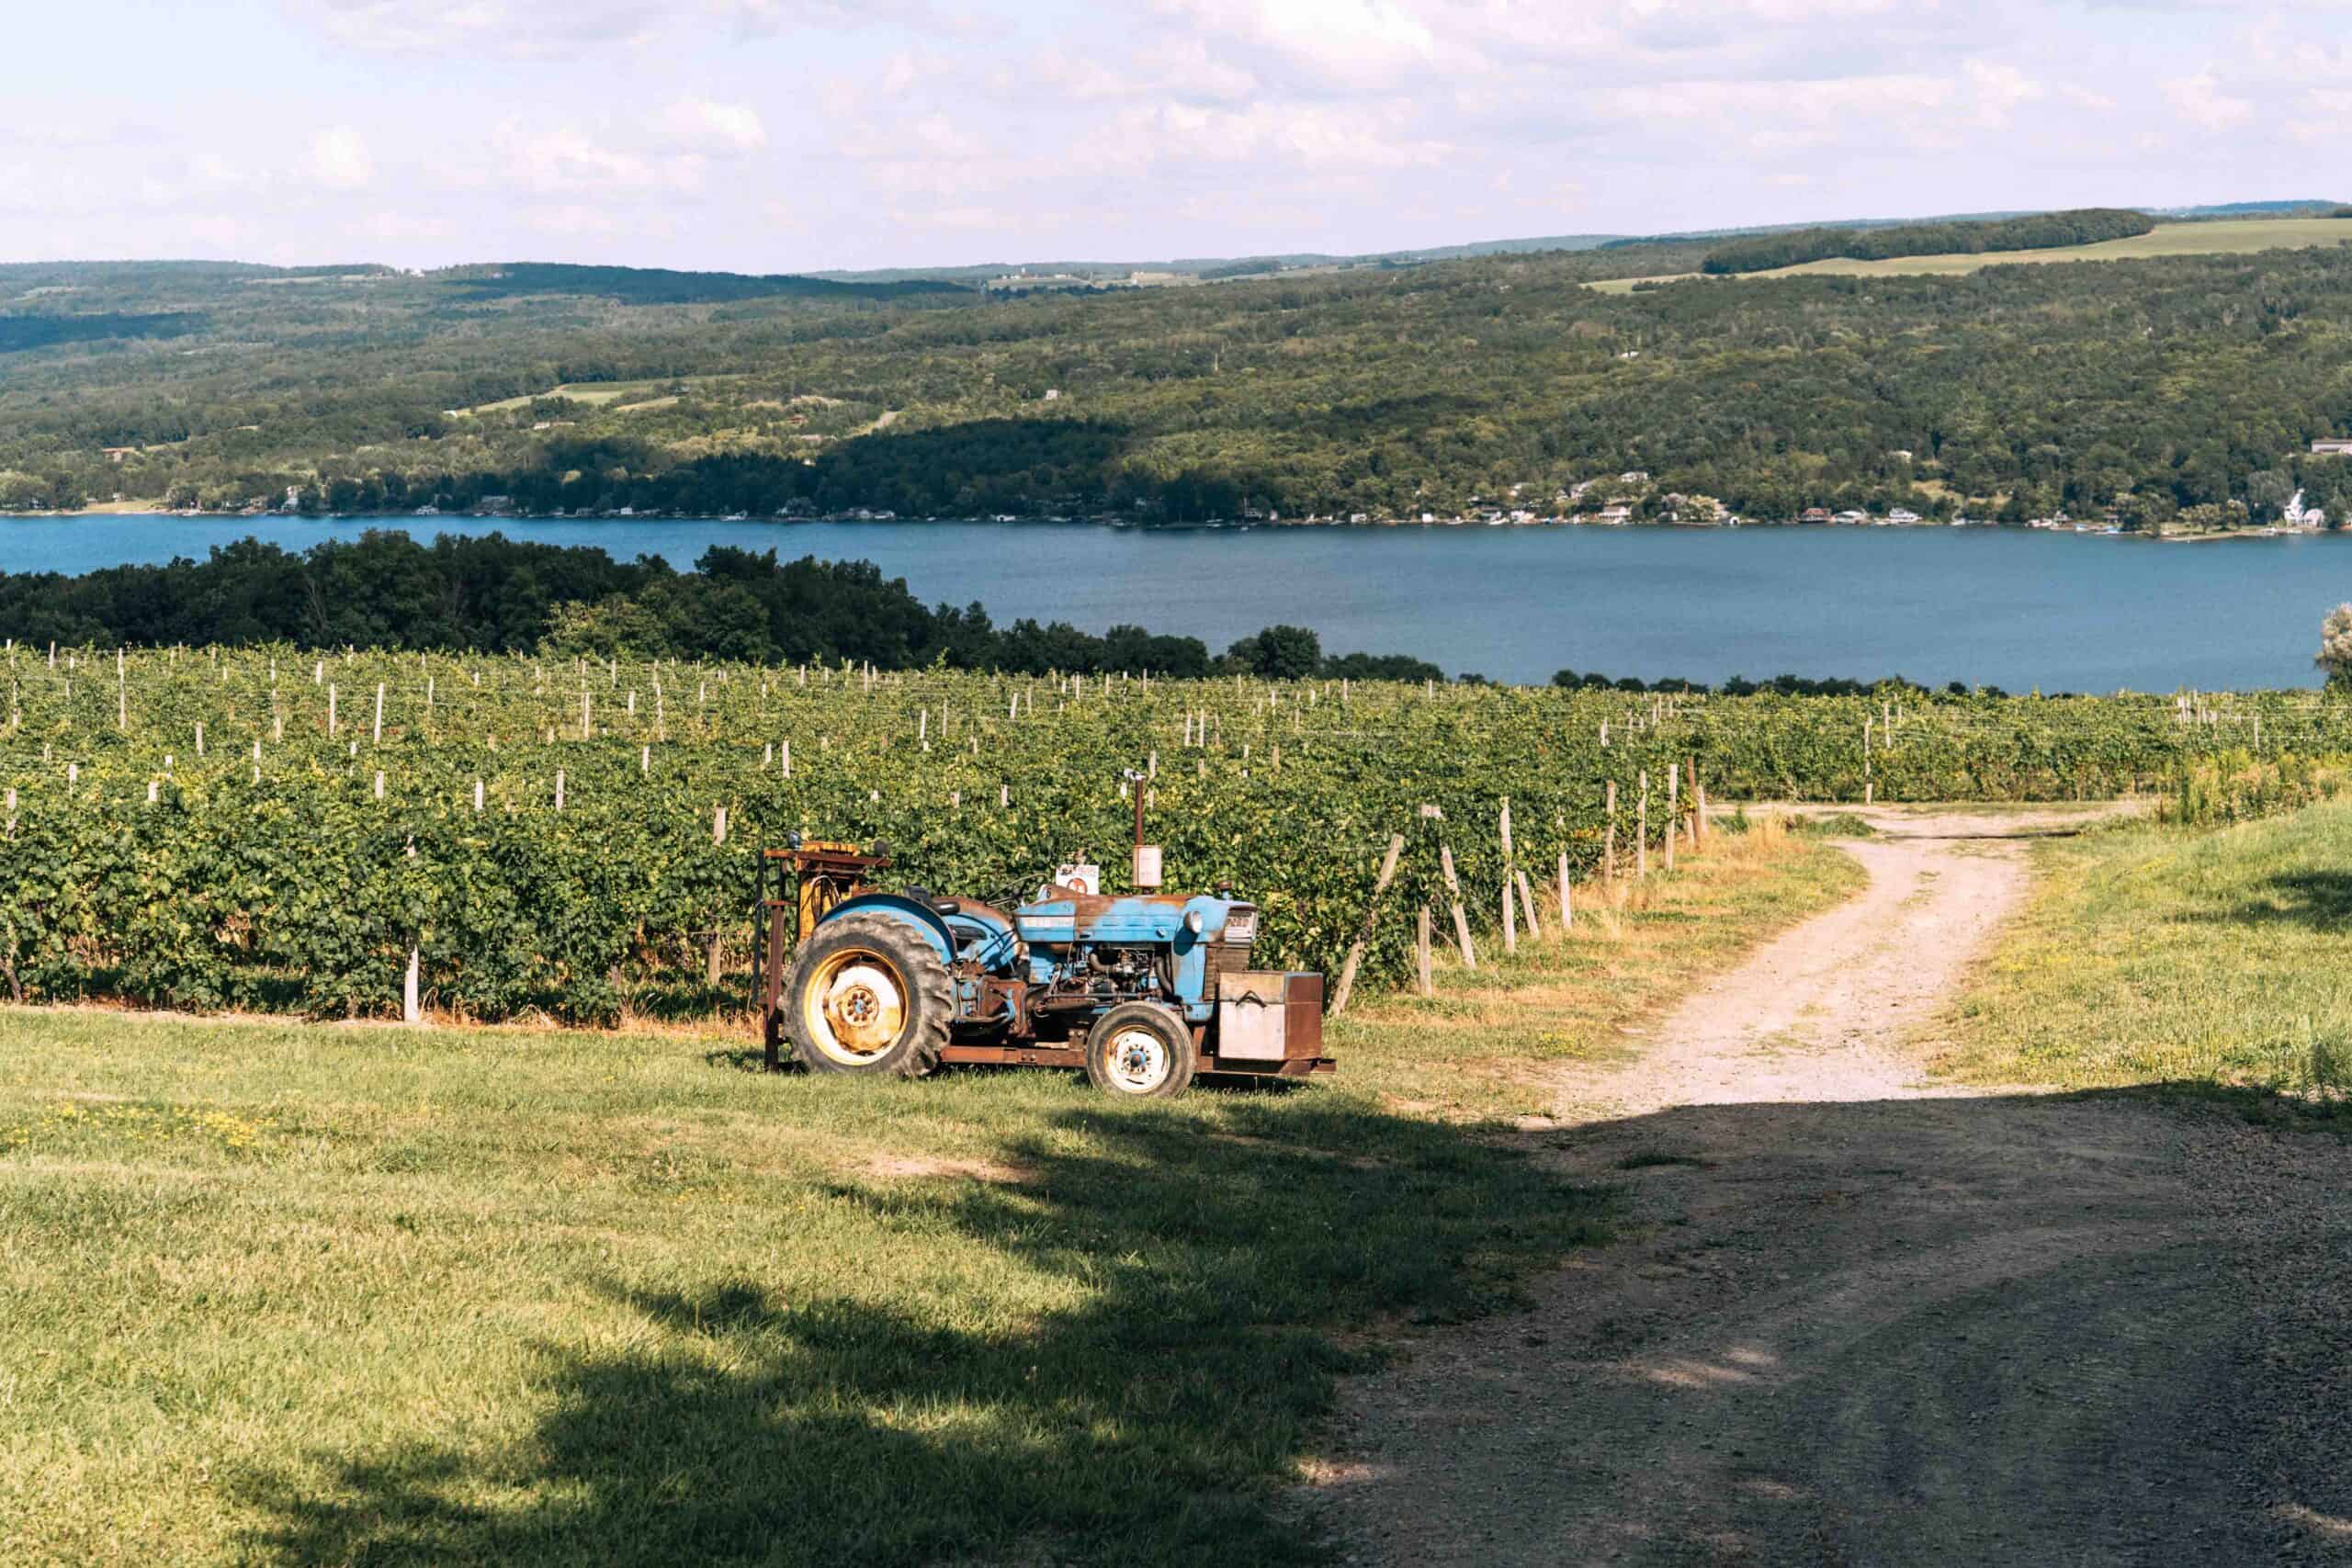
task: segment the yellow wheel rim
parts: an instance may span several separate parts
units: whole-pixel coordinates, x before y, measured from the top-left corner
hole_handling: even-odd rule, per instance
[[[907,987],[903,976],[888,956],[870,949],[851,946],[822,958],[801,996],[805,1043],[834,1060],[848,1066],[870,1065],[899,1042],[907,1021]]]

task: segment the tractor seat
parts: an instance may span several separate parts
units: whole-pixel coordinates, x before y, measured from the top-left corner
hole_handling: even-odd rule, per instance
[[[936,897],[928,890],[916,886],[910,886],[904,889],[904,896],[943,916],[957,914],[962,907],[961,902],[956,898]]]

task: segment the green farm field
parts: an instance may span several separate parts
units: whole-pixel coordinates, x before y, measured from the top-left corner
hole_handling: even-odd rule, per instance
[[[2352,238],[2352,219],[2280,219],[2273,220],[2231,220],[2161,224],[2146,234],[2086,245],[2047,249],[1903,257],[1871,261],[1838,258],[1735,276],[1738,280],[1768,279],[1804,276],[1958,276],[2004,265],[2140,259],[2185,255],[2248,254],[2272,250],[2329,246]],[[1637,284],[1678,281],[1702,276],[1694,272],[1649,277],[1610,279],[1587,285],[1604,293],[1630,293]]]
[[[974,1071],[882,1083],[760,1074],[742,1030],[426,1029],[0,1007],[0,1558],[11,1562],[490,1562],[532,1563],[1304,1562],[1325,1559],[1277,1495],[1312,1458],[1333,1385],[1403,1325],[1444,1322],[1510,1301],[1520,1276],[1611,1235],[1618,1202],[1605,1186],[1568,1182],[1496,1134],[1500,1117],[1543,1108],[1542,1065],[1623,1052],[1636,1026],[1773,932],[1849,894],[1860,874],[1836,850],[1763,829],[1724,832],[1644,886],[1591,889],[1576,928],[1439,971],[1435,996],[1388,995],[1333,1023],[1340,1076],[1292,1093],[1204,1089],[1171,1103],[1114,1103],[1064,1074]]]

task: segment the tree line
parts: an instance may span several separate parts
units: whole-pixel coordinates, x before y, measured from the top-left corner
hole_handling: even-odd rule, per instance
[[[1871,229],[1821,227],[1756,235],[1731,241],[1712,251],[1700,265],[1702,272],[1720,276],[1761,271],[1833,258],[1866,260],[2070,247],[2151,232],[2156,224],[2147,214],[2129,209],[2088,209],[1996,220],[1914,224]]]
[[[251,538],[213,549],[206,558],[113,567],[81,574],[0,572],[0,634],[25,647],[251,645],[735,660],[768,663],[856,661],[891,670],[934,666],[1012,672],[1146,672],[1184,678],[1243,671],[1275,678],[1443,679],[1438,666],[1405,656],[1326,655],[1312,630],[1272,626],[1214,657],[1202,639],[1118,625],[1102,633],[1023,618],[999,627],[981,604],[924,606],[900,580],[865,561],[780,560],[776,553],[714,546],[685,573],[651,556],[617,562],[603,549],[445,534],[424,545],[401,531],[369,531],[355,540],[327,540],[298,552]]]

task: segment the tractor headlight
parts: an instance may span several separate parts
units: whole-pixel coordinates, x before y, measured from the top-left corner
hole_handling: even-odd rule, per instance
[[[1204,921],[1199,910],[1187,910],[1183,917],[1183,926],[1188,932],[1196,935],[1200,934],[1204,929]]]

